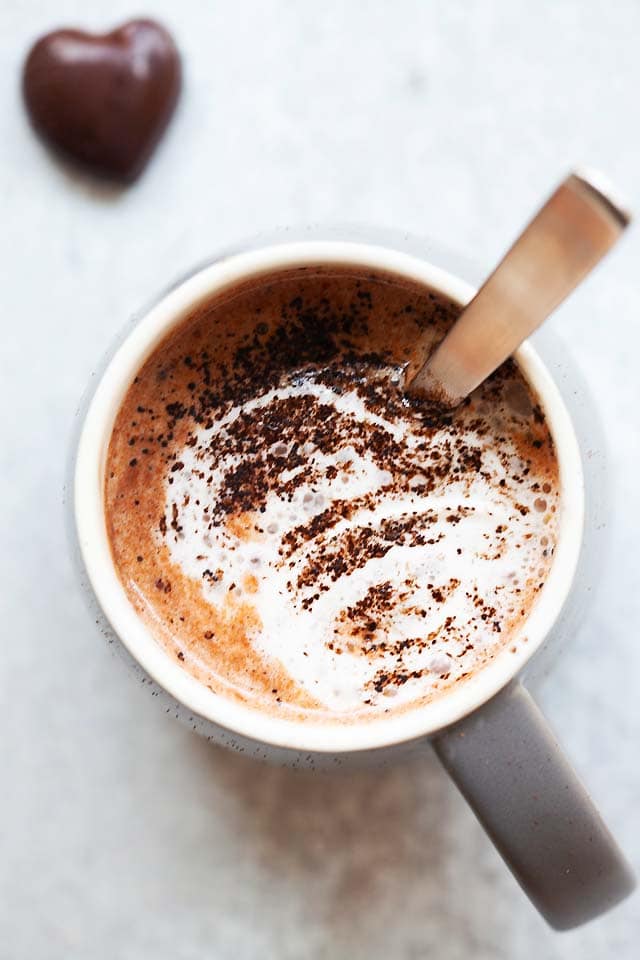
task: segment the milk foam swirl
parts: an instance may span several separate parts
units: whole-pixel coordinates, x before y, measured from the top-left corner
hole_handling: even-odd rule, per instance
[[[448,422],[435,423],[397,392],[390,369],[333,366],[297,371],[193,433],[167,473],[165,515],[158,536],[183,574],[200,585],[202,596],[211,609],[230,617],[239,604],[250,604],[257,614],[247,632],[256,654],[282,664],[287,674],[317,702],[332,711],[351,711],[373,705],[408,702],[470,674],[514,634],[546,579],[555,541],[557,492],[530,475],[530,464],[516,438],[528,421],[507,405],[508,377],[489,416],[472,405]]]

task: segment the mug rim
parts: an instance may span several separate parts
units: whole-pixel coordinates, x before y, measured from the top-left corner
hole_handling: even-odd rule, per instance
[[[132,605],[117,574],[107,533],[104,506],[104,476],[107,451],[115,418],[131,381],[160,341],[200,304],[237,283],[291,267],[310,265],[352,265],[396,273],[445,294],[462,308],[476,292],[473,285],[414,255],[378,244],[332,240],[278,242],[233,254],[205,266],[168,291],[140,319],[109,360],[86,411],[76,451],[73,508],[78,545],[87,576],[100,608],[120,641],[151,678],[192,713],[236,735],[281,748],[334,754],[382,748],[432,735],[453,724],[489,700],[514,678],[542,645],[558,617],[572,585],[580,553],[584,519],[584,482],[580,451],[571,419],[559,390],[536,351],[527,341],[513,354],[516,361],[543,408],[554,442],[559,466],[560,508],[558,543],[547,579],[530,613],[507,646],[469,678],[426,703],[386,717],[343,722],[283,719],[215,692],[185,670],[156,639]]]

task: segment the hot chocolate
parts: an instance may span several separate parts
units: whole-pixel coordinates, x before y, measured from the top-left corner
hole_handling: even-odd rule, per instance
[[[399,276],[356,268],[319,266],[280,271],[225,291],[186,317],[145,363],[130,387],[115,422],[106,463],[105,511],[114,562],[128,597],[155,637],[186,669],[217,692],[281,716],[343,722],[414,708],[465,681],[502,650],[526,641],[522,629],[550,570],[555,546],[560,496],[557,461],[544,414],[515,363],[509,360],[454,413],[443,418],[402,391],[403,374],[417,339],[427,333],[437,343],[459,310],[442,296]]]

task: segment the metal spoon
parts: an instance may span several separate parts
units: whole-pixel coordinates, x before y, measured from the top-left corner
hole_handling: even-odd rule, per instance
[[[608,186],[600,174],[590,171],[570,174],[560,185],[525,229],[434,351],[405,386],[407,391],[449,408],[455,407],[484,380],[538,327],[592,269],[616,241],[630,221],[630,215],[612,197]]]

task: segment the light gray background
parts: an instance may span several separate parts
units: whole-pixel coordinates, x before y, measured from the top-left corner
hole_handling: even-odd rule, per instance
[[[633,2],[272,2],[40,0],[5,1],[0,9],[0,388],[0,566],[2,706],[0,952],[2,960],[255,958],[632,958],[639,933],[637,896],[600,921],[565,935],[551,933],[529,905],[432,756],[385,772],[365,771],[331,778],[259,766],[210,746],[164,715],[102,643],[78,594],[64,532],[60,497],[73,412],[96,362],[124,321],[168,281],[220,246],[272,225],[319,220],[364,220],[427,234],[490,266],[553,182],[577,161],[600,166],[616,180],[640,212],[640,134],[638,128],[640,6]],[[575,341],[575,355],[596,391],[611,450],[614,548],[597,610],[543,691],[544,706],[626,851],[640,865],[639,676],[637,551],[640,508],[637,363],[639,239],[635,228],[602,270],[558,313],[554,325]],[[137,13],[140,5],[172,26],[184,55],[185,88],[176,119],[144,178],[128,191],[97,187],[51,159],[26,124],[18,92],[21,62],[34,36],[62,23],[103,29]]]

